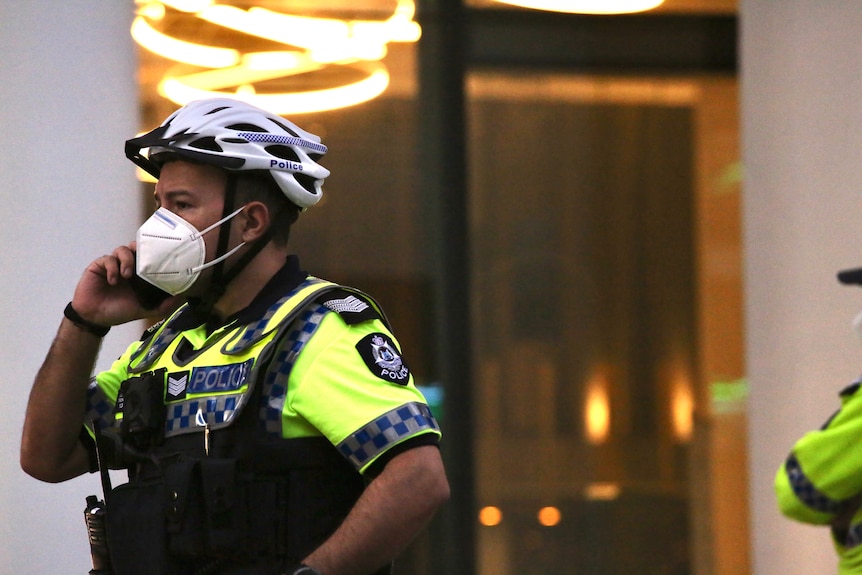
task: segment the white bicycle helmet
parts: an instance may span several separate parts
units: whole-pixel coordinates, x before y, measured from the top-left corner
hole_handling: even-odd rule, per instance
[[[125,149],[126,157],[155,177],[159,177],[161,165],[157,158],[160,153],[170,152],[194,161],[210,164],[229,170],[263,170],[268,172],[287,198],[303,210],[315,204],[321,199],[323,181],[331,172],[316,162],[328,151],[319,137],[303,130],[291,122],[245,102],[228,98],[215,98],[191,102],[171,114],[159,127],[144,135],[128,140]]]

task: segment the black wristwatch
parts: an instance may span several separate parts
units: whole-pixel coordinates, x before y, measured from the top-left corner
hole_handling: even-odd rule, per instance
[[[322,575],[319,571],[311,567],[304,564],[299,564],[286,571],[285,575]]]

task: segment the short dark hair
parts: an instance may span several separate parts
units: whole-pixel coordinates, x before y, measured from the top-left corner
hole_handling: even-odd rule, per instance
[[[267,208],[270,215],[270,232],[272,241],[278,246],[283,247],[287,245],[292,224],[296,221],[301,210],[285,196],[268,171],[262,170],[228,171],[223,170],[227,176],[234,175],[236,180],[234,208],[251,201],[261,201]],[[160,168],[166,163],[173,161],[182,161],[195,164],[210,165],[193,159],[189,159],[176,152],[162,152],[152,158]]]
[[[242,204],[252,201],[258,201],[264,204],[270,212],[270,231],[272,240],[275,244],[283,247],[287,245],[291,226],[298,219],[300,208],[287,199],[268,172],[263,170],[235,171],[236,181],[236,193],[235,204],[238,208]]]

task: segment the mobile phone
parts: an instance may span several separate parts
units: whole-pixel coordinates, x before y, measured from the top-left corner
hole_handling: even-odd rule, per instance
[[[135,274],[131,279],[131,285],[133,290],[142,306],[146,309],[156,309],[163,301],[172,295],[146,281]]]

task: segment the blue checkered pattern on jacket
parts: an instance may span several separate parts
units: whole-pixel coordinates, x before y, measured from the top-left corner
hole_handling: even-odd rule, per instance
[[[292,326],[292,330],[280,346],[266,379],[263,391],[263,401],[261,417],[267,432],[282,437],[283,415],[283,408],[286,400],[288,380],[292,369],[301,351],[316,331],[326,314],[333,313],[323,305],[314,305],[304,311]]]
[[[268,308],[263,317],[258,320],[255,324],[247,327],[239,338],[234,342],[225,348],[225,353],[233,353],[243,349],[255,342],[269,330],[267,328],[270,321],[279,310],[284,303],[296,295],[296,294],[312,285],[323,283],[323,280],[315,278],[309,278],[293,290],[284,296],[278,301]]]
[[[196,429],[200,427],[197,419],[199,410],[207,425],[217,425],[229,420],[237,409],[238,400],[243,396],[239,395],[232,395],[202,398],[183,401],[169,407],[166,425],[166,435],[170,436],[192,428]]]
[[[828,513],[836,513],[839,509],[841,502],[831,498],[819,491],[805,474],[800,464],[795,455],[791,454],[786,461],[785,466],[790,483],[797,498],[809,507],[817,511]]]
[[[269,308],[263,317],[258,320],[255,324],[247,326],[241,336],[235,340],[222,351],[227,354],[239,352],[245,349],[260,337],[265,334],[267,325],[272,317],[279,307],[289,296],[286,296]]]
[[[375,420],[354,433],[339,444],[338,449],[359,469],[366,463],[393,445],[410,437],[429,430],[439,430],[438,424],[429,407],[422,403],[412,402],[387,412]]]
[[[85,420],[88,424],[94,421],[99,421],[101,427],[106,428],[113,425],[114,421],[113,412],[114,406],[114,402],[107,397],[101,387],[97,385],[96,379],[92,378],[88,386],[87,393],[87,411],[85,416]]]

